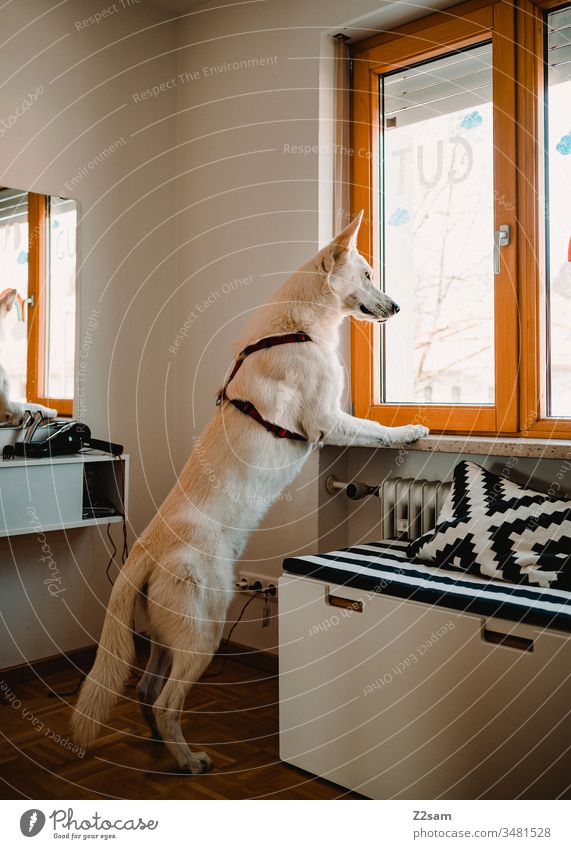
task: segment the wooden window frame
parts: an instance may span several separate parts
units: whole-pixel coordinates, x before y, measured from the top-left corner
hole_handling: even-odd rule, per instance
[[[28,229],[29,235],[28,258],[28,312],[27,389],[26,396],[28,401],[57,408],[59,415],[72,415],[73,399],[49,398],[45,391],[45,375],[46,371],[45,350],[45,337],[47,322],[47,276],[46,249],[47,231],[46,227],[48,198],[44,195],[33,193],[28,193]]]
[[[544,13],[569,4],[558,0],[520,0],[517,16],[518,62],[518,214],[521,236],[519,242],[519,265],[524,271],[520,276],[521,346],[523,352],[520,382],[520,405],[523,436],[542,438],[571,438],[571,418],[547,417],[546,380],[547,370],[546,347],[546,281],[545,277],[546,259],[543,211],[546,204],[544,154]]]
[[[501,274],[495,277],[494,298],[496,402],[494,406],[380,403],[380,329],[374,325],[351,321],[352,390],[355,415],[393,426],[413,422],[424,423],[434,431],[571,438],[571,420],[545,417],[545,280],[541,214],[544,176],[542,172],[543,26],[543,11],[565,5],[561,0],[522,0],[517,7],[509,0],[473,0],[356,44],[351,50],[354,63],[351,112],[353,162],[351,208],[366,210],[360,233],[360,249],[378,274],[380,240],[378,214],[379,111],[379,77],[384,73],[447,54],[452,50],[491,40],[493,47],[494,181],[494,225],[510,224],[513,241],[502,252]]]

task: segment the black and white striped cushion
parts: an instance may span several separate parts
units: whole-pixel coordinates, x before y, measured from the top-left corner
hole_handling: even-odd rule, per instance
[[[411,543],[408,550],[410,556],[425,562],[491,578],[538,587],[571,590],[571,501],[564,501],[521,486],[504,477],[496,475],[469,461],[462,461],[455,466],[451,489],[439,515],[436,528]]]
[[[571,632],[571,592],[546,588],[510,584],[428,565],[411,559],[407,554],[408,542],[385,540],[322,554],[298,556],[284,560],[284,569],[286,573],[304,576],[337,585],[355,587],[384,595],[393,596],[470,612],[559,629]]]

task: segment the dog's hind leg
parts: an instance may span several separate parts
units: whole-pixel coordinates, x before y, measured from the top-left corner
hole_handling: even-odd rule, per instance
[[[150,654],[145,671],[137,687],[137,694],[143,717],[149,726],[153,739],[161,741],[161,736],[157,726],[152,707],[159,695],[168,672],[171,660],[171,652],[165,647],[160,645],[153,641],[150,648]]]
[[[186,696],[195,682],[200,678],[212,659],[213,655],[180,650],[175,650],[170,676],[153,707],[157,727],[165,745],[175,759],[181,772],[196,774],[207,772],[212,766],[211,760],[205,752],[192,753],[182,733],[180,722]]]

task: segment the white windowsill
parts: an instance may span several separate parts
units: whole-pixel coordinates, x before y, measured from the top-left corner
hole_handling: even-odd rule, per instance
[[[406,447],[406,451],[411,450],[430,452],[444,452],[458,454],[468,454],[488,456],[511,456],[550,459],[571,459],[571,440],[561,439],[548,439],[493,436],[471,436],[440,434],[436,434],[420,440]]]

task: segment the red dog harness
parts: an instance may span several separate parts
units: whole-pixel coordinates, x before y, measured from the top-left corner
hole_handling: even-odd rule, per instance
[[[216,404],[220,405],[222,401],[227,400],[242,412],[248,415],[260,424],[277,438],[286,438],[299,441],[307,441],[307,437],[265,420],[251,402],[238,399],[227,399],[226,388],[238,371],[246,357],[257,351],[280,345],[292,343],[311,342],[311,338],[304,331],[278,336],[265,337],[243,349],[239,354],[229,378],[218,396]]]

